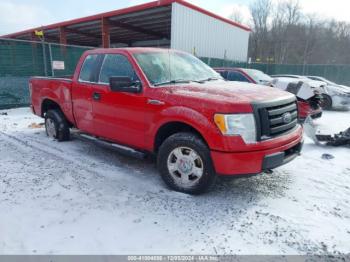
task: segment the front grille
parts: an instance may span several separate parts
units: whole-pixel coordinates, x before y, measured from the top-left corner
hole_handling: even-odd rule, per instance
[[[255,114],[257,125],[257,129],[258,140],[264,140],[279,136],[289,132],[295,128],[298,122],[298,115],[297,104],[295,98],[290,98],[290,99],[269,103],[254,104]]]

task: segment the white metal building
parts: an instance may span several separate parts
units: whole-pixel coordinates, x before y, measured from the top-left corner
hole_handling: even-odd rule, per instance
[[[171,40],[171,48],[179,49],[189,52],[195,52],[200,57],[220,58],[222,59],[226,58],[231,60],[246,61],[247,57],[249,36],[249,31],[237,26],[199,11],[190,8],[182,4],[176,2],[172,4],[172,17]]]
[[[160,0],[144,4],[82,18],[27,30],[1,37],[31,40],[36,40],[35,30],[43,30],[46,41],[64,44],[71,44],[87,46],[106,47],[139,46],[146,46],[169,47],[193,53],[200,57],[215,58],[242,61],[247,61],[248,44],[250,29],[230,20],[219,16],[182,0]]]

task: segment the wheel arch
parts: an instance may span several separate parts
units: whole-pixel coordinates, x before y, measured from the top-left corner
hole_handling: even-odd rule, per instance
[[[41,104],[41,116],[44,117],[46,112],[49,110],[57,109],[61,111],[63,114],[63,112],[59,104],[55,101],[49,98],[44,98]]]
[[[334,107],[333,103],[333,99],[331,95],[327,94],[322,94],[323,97],[322,106],[323,109],[332,109],[333,105]],[[326,102],[327,100],[327,104],[323,104],[325,100]]]
[[[187,132],[192,133],[196,135],[203,140],[203,141],[208,147],[208,144],[205,138],[198,129],[192,126],[192,125],[182,121],[168,121],[170,122],[163,123],[159,128],[156,133],[154,141],[154,152],[157,153],[159,149],[159,148],[166,139],[172,135],[181,132]]]

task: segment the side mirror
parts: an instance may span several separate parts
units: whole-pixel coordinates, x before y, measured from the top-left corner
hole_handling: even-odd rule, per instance
[[[139,93],[141,90],[141,85],[140,81],[132,81],[130,77],[110,77],[109,81],[110,83],[110,87],[111,91],[116,92],[122,92],[135,93]]]

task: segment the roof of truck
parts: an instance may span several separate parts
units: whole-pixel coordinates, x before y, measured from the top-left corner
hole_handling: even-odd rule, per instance
[[[169,51],[173,52],[186,53],[180,50],[165,48],[144,47],[124,47],[122,48],[101,48],[93,49],[86,51],[86,53],[93,54],[97,54],[114,53],[118,53],[122,51],[130,53],[138,53],[157,52],[169,52]]]

